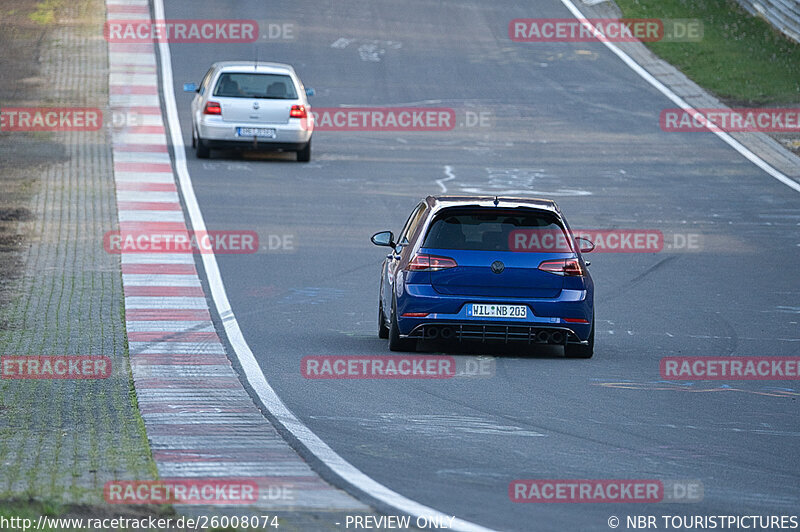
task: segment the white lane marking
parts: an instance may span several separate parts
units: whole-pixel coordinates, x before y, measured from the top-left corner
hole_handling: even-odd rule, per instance
[[[122,72],[113,72],[109,74],[109,85],[119,85],[123,86],[134,85],[140,85],[157,86],[157,78],[155,73],[138,73],[132,72],[128,73]]]
[[[118,216],[119,222],[135,222],[139,221],[146,222],[184,222],[183,211],[163,211],[141,210],[118,210]]]
[[[436,180],[436,183],[440,186],[442,194],[447,192],[447,188],[444,182],[456,179],[456,177],[452,170],[452,167],[449,165],[444,165],[444,172],[448,177]]]
[[[229,302],[214,253],[201,254],[209,285],[211,295],[228,337],[248,382],[275,419],[324,464],[344,481],[357,489],[399,511],[416,517],[425,516],[435,519],[450,520],[450,516],[403,496],[372,479],[341,457],[296,417],[283,402],[269,384],[244,337]],[[192,226],[195,231],[205,231],[206,227],[193,188],[186,162],[185,149],[173,89],[173,80],[170,51],[167,42],[159,42],[157,47],[162,66],[161,73],[164,102],[175,159],[175,169]],[[492,530],[456,517],[452,522],[451,529],[465,531],[487,531]],[[154,0],[155,20],[163,20],[165,16],[163,0]]]
[[[109,97],[109,106],[113,108],[120,107],[153,106],[159,106],[159,100],[157,96],[151,95],[123,94],[111,94]]]
[[[190,253],[143,253],[139,254],[135,253],[123,253],[121,256],[121,263],[126,264],[194,264],[194,256]]]
[[[153,274],[122,274],[124,286],[182,286],[180,287],[195,286],[200,287],[201,285],[197,275]]]
[[[534,195],[543,197],[554,196],[588,196],[593,194],[589,191],[579,189],[561,188],[549,190],[545,187],[559,185],[563,180],[541,168],[513,168],[485,167],[488,175],[486,182],[477,183],[461,183],[459,190],[464,193],[497,196],[509,196]]]
[[[350,43],[354,41],[354,39],[350,39],[342,37],[333,42],[331,45],[332,48],[343,49],[347,47]]]
[[[177,192],[144,191],[135,191],[117,190],[117,201],[144,202],[149,202],[172,203],[179,202]]]
[[[170,296],[126,296],[126,309],[174,309],[178,310],[185,309],[196,309],[203,310],[208,308],[205,297],[198,297],[180,296],[176,297]]]
[[[118,183],[126,182],[127,183],[133,182],[140,183],[174,183],[174,177],[171,173],[161,172],[157,172],[144,174],[140,172],[115,172],[115,181]],[[155,162],[164,162],[162,161],[152,161]],[[142,154],[147,152],[138,152]]]
[[[114,162],[128,162],[153,163],[170,164],[171,160],[168,153],[156,152],[125,152],[117,151],[114,156]],[[162,178],[162,182],[174,182],[174,177],[171,173],[161,172],[150,173],[145,176],[138,172],[135,172],[134,178],[130,180],[139,182],[144,176],[150,182],[150,178],[154,176],[158,177],[158,174],[166,174],[162,177],[168,178],[168,180]]]
[[[166,145],[166,138],[164,134],[160,133],[147,134],[137,133],[130,133],[126,130],[115,132],[115,141],[119,144],[133,144]],[[123,106],[132,106],[143,105],[145,104],[133,103],[124,103]],[[156,99],[154,105],[158,105],[158,100]]]
[[[705,119],[707,124],[713,127],[716,124],[655,78],[612,42],[605,40],[601,42],[637,74],[681,108],[692,115],[697,115]],[[719,130],[719,125],[714,129],[709,129],[717,136],[754,164],[779,181],[796,191],[800,193],[800,184],[777,170],[724,131]],[[583,14],[574,4],[571,0],[561,0],[562,4],[577,18],[581,19],[581,23],[596,35],[603,35]]]
[[[358,47],[359,55],[362,61],[371,62],[380,62],[380,57],[385,54],[385,49],[379,48],[377,44],[370,43],[368,44],[363,44]]]
[[[370,40],[347,38],[342,37],[338,39],[331,44],[331,48],[344,49],[353,43],[360,43],[357,50],[362,61],[369,62],[380,62],[382,56],[386,55],[386,49],[398,49],[402,47],[402,43],[397,41],[374,40]]]
[[[221,343],[214,340],[206,342],[173,342],[169,341],[163,342],[145,342],[129,341],[129,350],[131,355],[146,354],[173,354],[177,353],[198,354],[210,354],[225,355],[225,350]],[[220,420],[208,420],[217,424]],[[179,366],[171,363],[174,369]]]
[[[126,327],[128,332],[215,332],[213,324],[209,321],[176,321],[154,320],[144,321],[146,320],[126,320]]]
[[[108,53],[109,58],[109,62],[118,65],[152,66],[156,65],[154,56],[148,54],[124,52],[114,52],[112,51]]]

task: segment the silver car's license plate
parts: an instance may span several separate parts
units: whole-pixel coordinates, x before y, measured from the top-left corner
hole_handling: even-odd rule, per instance
[[[527,306],[523,305],[479,304],[471,304],[468,309],[468,316],[477,317],[493,317],[513,319],[526,319],[527,315]]]
[[[261,128],[239,127],[237,130],[237,136],[244,137],[252,137],[275,138],[276,136],[276,130],[272,128]]]

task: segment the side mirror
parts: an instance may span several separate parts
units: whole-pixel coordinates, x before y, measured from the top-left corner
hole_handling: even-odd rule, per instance
[[[595,246],[593,242],[586,238],[582,237],[575,237],[575,241],[579,248],[581,253],[588,253],[594,250]]]
[[[306,95],[309,97],[315,96],[315,90],[312,88],[306,88],[305,91]]]
[[[194,83],[184,83],[183,86],[183,91],[186,92],[196,92],[199,90],[198,86]]]
[[[371,239],[372,243],[378,246],[382,246],[393,247],[395,246],[393,233],[390,231],[383,231],[372,235]]]

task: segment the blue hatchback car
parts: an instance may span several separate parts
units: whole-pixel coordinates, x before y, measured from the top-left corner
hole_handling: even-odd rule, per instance
[[[387,230],[372,235],[372,243],[392,249],[382,264],[378,318],[379,337],[388,338],[391,351],[415,351],[417,339],[440,340],[563,345],[567,358],[591,358],[594,347],[593,282],[582,255],[595,248],[587,239],[575,238],[555,202],[551,200],[520,198],[453,196],[429,196],[415,207],[398,236]]]

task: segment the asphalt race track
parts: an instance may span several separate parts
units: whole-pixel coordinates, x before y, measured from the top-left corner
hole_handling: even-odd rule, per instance
[[[296,416],[346,460],[377,481],[408,498],[485,527],[504,530],[607,530],[609,516],[650,515],[787,514],[800,498],[800,391],[792,382],[754,381],[727,383],[661,380],[658,361],[667,355],[797,355],[800,351],[798,329],[800,195],[753,165],[711,133],[664,133],[659,127],[659,112],[674,105],[599,43],[513,43],[508,37],[508,22],[516,17],[571,17],[559,0],[481,2],[444,0],[322,2],[170,0],[165,11],[169,19],[247,19],[296,23],[295,39],[257,44],[171,44],[174,86],[192,182],[208,229],[258,231],[262,248],[260,253],[217,255],[222,277],[237,319],[270,384]],[[379,267],[385,251],[370,244],[369,236],[380,229],[398,231],[419,198],[444,192],[455,194],[525,195],[555,198],[574,228],[635,228],[661,230],[666,248],[658,253],[600,253],[589,256],[596,288],[597,336],[594,359],[568,361],[555,352],[534,356],[483,351],[471,354],[494,356],[494,374],[439,380],[305,380],[299,362],[306,355],[384,355],[389,348],[376,334]],[[198,82],[214,60],[259,59],[292,63],[307,86],[317,90],[311,106],[425,106],[454,108],[460,125],[450,132],[315,131],[311,163],[298,164],[292,155],[218,153],[202,162],[191,151],[190,95],[181,91],[182,82]],[[508,499],[510,481],[529,478],[694,480],[703,483],[703,501],[686,504],[519,504]],[[477,113],[489,118],[482,126],[465,123]],[[674,249],[693,234],[694,249]]]

